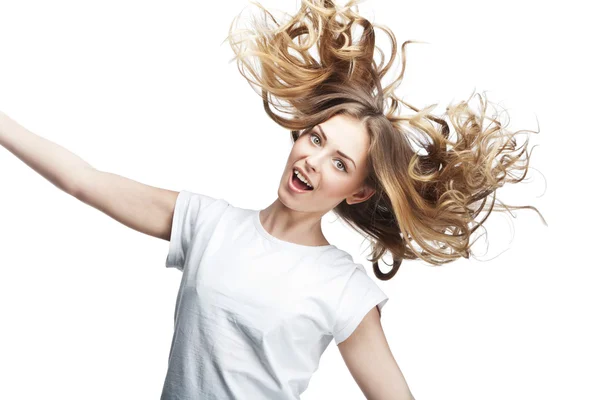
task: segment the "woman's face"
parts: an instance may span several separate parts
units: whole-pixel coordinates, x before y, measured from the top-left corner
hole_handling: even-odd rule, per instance
[[[368,199],[374,192],[372,188],[362,185],[367,175],[367,152],[369,144],[369,138],[365,127],[355,118],[339,114],[300,135],[295,142],[289,155],[280,183],[278,194],[280,201],[289,208],[299,211],[308,212],[318,212],[324,214],[343,201],[353,204]],[[294,178],[296,169],[312,184],[313,189],[308,191],[298,191],[293,188],[298,181]]]

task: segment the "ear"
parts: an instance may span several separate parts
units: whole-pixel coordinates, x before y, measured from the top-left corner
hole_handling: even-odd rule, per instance
[[[370,198],[374,193],[375,195],[375,189],[365,184],[362,188],[347,198],[346,199],[347,204],[351,205],[352,204],[359,203],[365,201]]]

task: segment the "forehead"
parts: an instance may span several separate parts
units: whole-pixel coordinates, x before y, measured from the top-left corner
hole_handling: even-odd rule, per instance
[[[353,117],[346,115],[342,114],[338,114],[319,124],[324,127],[327,127],[331,130],[333,130],[332,135],[339,134],[357,136],[367,135],[366,129],[361,122],[357,119]]]
[[[356,118],[341,114],[338,114],[319,124],[327,137],[329,144],[347,154],[352,158],[358,161],[366,156],[370,140],[368,134],[366,127]]]

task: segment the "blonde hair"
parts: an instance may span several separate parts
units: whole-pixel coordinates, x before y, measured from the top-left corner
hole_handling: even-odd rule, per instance
[[[421,259],[433,265],[441,265],[472,254],[469,239],[495,208],[496,190],[505,184],[521,182],[527,174],[530,155],[526,152],[529,138],[517,149],[515,137],[518,133],[530,131],[507,132],[496,116],[486,116],[487,100],[484,95],[473,94],[465,101],[447,107],[444,115],[438,118],[430,113],[435,104],[420,110],[398,98],[394,92],[405,74],[405,46],[415,41],[406,41],[401,45],[402,69],[398,77],[383,88],[382,79],[390,69],[397,53],[396,39],[392,31],[385,26],[373,24],[358,14],[357,1],[351,0],[346,6],[340,7],[330,0],[302,0],[300,10],[286,22],[280,22],[260,4],[262,20],[253,19],[251,29],[233,29],[240,16],[233,20],[227,38],[235,54],[231,61],[237,60],[239,72],[262,97],[265,111],[271,119],[291,132],[294,142],[302,130],[308,130],[337,114],[351,115],[366,127],[370,138],[368,153],[368,174],[365,183],[377,190],[374,196],[361,203],[350,205],[343,201],[332,210],[355,230],[371,239],[372,250],[369,258],[378,279],[387,280],[395,275],[403,259]],[[375,28],[381,29],[392,41],[392,54],[385,65],[383,53],[375,43]],[[377,263],[387,251],[391,252],[394,262],[390,272],[384,274]],[[357,23],[363,28],[358,42],[353,41],[351,29]],[[489,198],[493,200],[482,221],[475,221]],[[547,225],[537,208],[529,206],[508,206],[500,202],[505,210],[527,208],[535,210]],[[475,95],[479,99],[480,113],[471,109],[468,104]],[[416,112],[411,115],[399,115],[400,103]],[[374,59],[375,50],[381,53],[381,61],[378,65]],[[451,127],[456,134],[456,140],[450,140]],[[309,50],[314,48],[318,53],[318,61]],[[252,59],[258,60],[258,66],[252,66]],[[523,171],[522,176],[515,175],[516,171]]]

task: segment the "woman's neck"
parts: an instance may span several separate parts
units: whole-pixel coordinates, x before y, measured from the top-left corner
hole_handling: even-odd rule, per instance
[[[311,246],[316,246],[331,245],[324,236],[321,227],[321,222],[322,214],[318,213],[297,211],[291,209],[286,206],[277,198],[273,203],[263,210],[259,211],[259,219],[264,229],[273,236],[281,240],[302,245]]]

